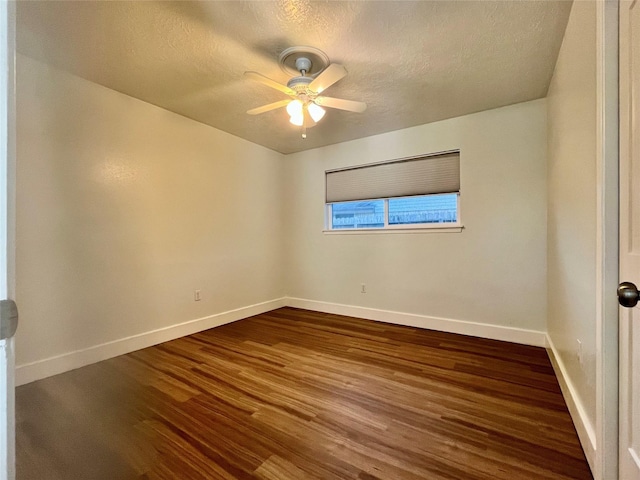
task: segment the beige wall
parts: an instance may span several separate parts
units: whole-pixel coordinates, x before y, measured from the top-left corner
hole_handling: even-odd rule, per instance
[[[546,329],[546,100],[538,100],[287,156],[282,155],[20,56],[18,64],[18,129],[17,294],[22,322],[18,340],[18,366],[34,362],[285,296],[540,332]],[[460,233],[323,235],[325,169],[453,149],[461,149],[461,216],[465,229]],[[193,302],[193,290],[201,289],[203,301]],[[360,283],[366,283],[368,294],[360,294]]]
[[[596,158],[596,2],[578,2],[574,3],[548,95],[548,333],[559,359],[564,364],[567,380],[572,384],[574,399],[582,405],[586,421],[593,429],[596,415],[596,253],[596,197],[597,193]],[[582,343],[583,365],[578,360],[578,340]]]
[[[545,331],[546,322],[546,100],[538,100],[286,156],[286,210],[287,294],[292,297],[494,325]],[[452,149],[461,149],[461,216],[465,229],[460,233],[420,233],[353,235],[323,234],[324,214],[324,170]],[[367,294],[360,293],[360,283],[367,284]]]
[[[17,297],[22,321],[17,337],[17,364],[20,365],[283,296],[282,223],[282,155],[151,105],[62,72],[23,56],[18,56],[17,127]],[[194,302],[194,289],[201,289],[202,301]]]

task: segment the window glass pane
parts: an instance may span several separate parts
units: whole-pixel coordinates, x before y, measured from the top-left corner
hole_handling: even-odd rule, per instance
[[[344,202],[332,204],[331,213],[332,211],[331,225],[332,229],[376,228],[384,228],[384,200],[372,200],[370,201]]]
[[[436,195],[396,198],[389,199],[389,225],[425,224],[434,223],[457,223],[457,208],[458,194],[444,194],[442,195]]]

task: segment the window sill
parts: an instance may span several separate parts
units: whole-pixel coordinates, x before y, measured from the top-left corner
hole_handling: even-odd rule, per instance
[[[456,226],[428,227],[383,228],[357,229],[343,229],[323,230],[323,234],[334,235],[338,235],[387,234],[421,234],[444,233],[460,233],[465,227],[461,225]]]

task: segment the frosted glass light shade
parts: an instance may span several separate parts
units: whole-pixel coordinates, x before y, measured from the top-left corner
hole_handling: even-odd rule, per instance
[[[295,117],[300,116],[302,115],[303,105],[301,101],[296,99],[292,101],[288,104],[286,108],[287,112],[292,118]]]
[[[325,114],[326,113],[324,109],[318,105],[314,103],[310,103],[308,106],[308,111],[310,115],[314,122],[318,122],[322,119]]]
[[[290,123],[297,126],[302,126],[303,124],[303,116],[302,109],[298,114],[292,115],[290,118]]]

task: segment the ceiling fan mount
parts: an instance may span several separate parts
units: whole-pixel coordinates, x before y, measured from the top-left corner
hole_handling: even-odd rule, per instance
[[[330,63],[329,58],[326,54],[317,48],[306,46],[297,46],[287,48],[279,55],[278,62],[281,70],[289,75],[299,76],[301,67],[306,65],[300,62],[303,59],[309,62],[305,75],[310,76],[314,78],[320,74]]]
[[[251,115],[256,115],[280,108],[285,106],[290,118],[290,123],[302,127],[302,138],[306,138],[306,129],[314,126],[325,116],[325,107],[360,113],[366,109],[366,103],[324,96],[322,92],[347,75],[347,71],[342,65],[329,63],[329,58],[321,51],[312,47],[291,47],[282,52],[279,58],[279,64],[282,70],[293,76],[285,86],[259,73],[250,71],[244,73],[246,77],[266,85],[287,94],[290,98],[251,109],[247,113]]]

